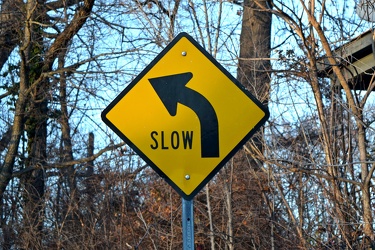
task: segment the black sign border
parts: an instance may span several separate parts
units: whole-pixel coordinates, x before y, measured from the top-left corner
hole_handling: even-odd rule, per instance
[[[171,186],[186,200],[192,200],[202,189],[220,170],[234,155],[260,128],[269,118],[269,112],[267,107],[266,107],[258,100],[214,58],[196,41],[191,36],[185,32],[180,32],[160,53],[126,88],[105,108],[101,114],[101,117],[104,123],[109,127],[149,165],[156,172]],[[131,141],[113,124],[107,119],[106,115],[149,71],[164,57],[175,44],[179,42],[182,38],[186,38],[221,71],[246,95],[266,114],[256,125],[252,130],[250,130],[247,134],[212,171],[189,195],[185,193],[167,176],[163,172],[159,167],[155,164]]]

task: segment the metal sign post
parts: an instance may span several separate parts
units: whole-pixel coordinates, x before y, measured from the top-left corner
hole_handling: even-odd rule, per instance
[[[193,204],[193,200],[187,200],[183,198],[182,201],[182,224],[183,244],[183,250],[193,250],[195,249],[194,238],[194,217]]]

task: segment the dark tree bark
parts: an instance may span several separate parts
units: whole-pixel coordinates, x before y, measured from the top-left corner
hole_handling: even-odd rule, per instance
[[[260,10],[267,7],[267,1],[244,0],[242,26],[240,38],[240,55],[237,73],[237,79],[259,100],[265,105],[268,104],[270,85],[270,80],[271,65],[269,60],[271,48],[271,13]],[[260,169],[260,167],[253,157],[256,153],[249,155],[249,152],[241,151],[234,156],[235,173],[236,177],[233,179],[243,182],[236,185],[245,185],[247,188],[240,194],[233,194],[233,203],[236,204],[235,200],[247,206],[249,210],[256,211],[250,220],[253,225],[259,225],[251,229],[251,236],[254,240],[253,244],[262,249],[270,249],[273,243],[270,237],[271,233],[270,218],[267,205],[263,199],[262,190],[262,186],[267,180],[265,175]],[[248,149],[254,148],[258,152],[263,152],[263,130],[254,135],[248,143]],[[270,232],[265,233],[265,229]]]
[[[237,77],[240,82],[263,103],[267,104],[269,98],[270,80],[271,65],[269,60],[271,49],[271,14],[265,11],[261,11],[258,4],[267,9],[267,1],[260,1],[246,0],[244,3],[243,17],[240,41],[240,53],[239,64],[237,73]]]
[[[0,19],[0,49],[0,71],[8,59],[11,53],[14,49],[19,43],[21,38],[21,33],[19,28],[22,22],[22,8],[24,4],[22,0],[4,0],[1,6]]]

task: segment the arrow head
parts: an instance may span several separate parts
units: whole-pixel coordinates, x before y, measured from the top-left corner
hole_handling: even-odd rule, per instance
[[[180,102],[181,96],[184,93],[185,85],[189,82],[193,75],[191,72],[184,73],[166,76],[148,79],[159,97],[168,111],[171,116],[175,116],[177,112],[177,103]]]

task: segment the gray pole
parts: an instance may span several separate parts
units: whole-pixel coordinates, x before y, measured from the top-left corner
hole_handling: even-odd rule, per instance
[[[185,200],[183,197],[182,202],[182,224],[183,244],[183,250],[193,250],[195,249],[194,238],[194,217],[193,204],[193,200]]]

